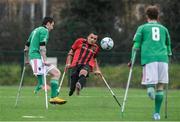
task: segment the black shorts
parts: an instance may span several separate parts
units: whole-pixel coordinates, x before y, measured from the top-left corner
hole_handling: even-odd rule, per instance
[[[80,64],[74,67],[72,67],[71,72],[71,76],[75,75],[78,76],[79,76],[80,71],[83,69],[87,71],[88,72],[86,77],[90,76],[89,75],[90,70],[90,66],[88,65]]]

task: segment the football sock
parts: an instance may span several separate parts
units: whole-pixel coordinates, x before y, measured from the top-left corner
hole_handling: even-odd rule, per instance
[[[78,75],[75,74],[71,76],[70,85],[70,89],[69,96],[71,96],[75,90],[76,84],[78,80]]]
[[[38,82],[36,87],[35,88],[35,93],[37,93],[41,88],[42,90],[43,80],[43,75],[37,75],[37,78]]]
[[[78,80],[81,85],[81,90],[86,82],[86,76],[82,75],[78,78],[80,79]]]
[[[52,79],[51,79],[50,83],[51,81],[51,98],[53,98],[57,96],[58,94],[58,90],[57,92],[58,88],[58,80]]]
[[[155,99],[155,113],[160,113],[161,103],[162,105],[163,97],[164,93],[163,90],[160,90],[156,92]]]
[[[155,85],[147,85],[147,93],[150,99],[154,100],[155,98]]]

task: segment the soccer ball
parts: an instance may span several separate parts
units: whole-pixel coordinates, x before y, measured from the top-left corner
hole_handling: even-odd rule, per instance
[[[100,43],[100,44],[102,48],[102,49],[107,50],[111,50],[113,48],[114,44],[113,40],[109,37],[106,37],[102,39]]]

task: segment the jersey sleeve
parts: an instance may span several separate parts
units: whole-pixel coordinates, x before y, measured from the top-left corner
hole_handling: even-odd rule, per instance
[[[134,43],[133,48],[136,49],[134,48],[139,49],[140,48],[142,39],[142,34],[143,26],[142,26],[138,27],[138,28],[134,36],[133,41]]]
[[[170,34],[169,33],[167,29],[166,30],[166,39],[167,51],[169,56],[172,55],[171,44]]]
[[[72,50],[76,50],[82,42],[82,41],[81,37],[80,39],[77,39],[73,44],[71,47]]]
[[[135,53],[139,48],[140,50],[142,39],[142,34],[143,26],[141,26],[143,25],[139,26],[134,36],[133,41],[134,43],[132,48],[131,57],[131,62],[135,61],[134,60],[134,57]]]
[[[40,31],[40,42],[45,42],[45,44],[46,44],[48,40],[49,34],[47,29],[42,29],[42,31]]]

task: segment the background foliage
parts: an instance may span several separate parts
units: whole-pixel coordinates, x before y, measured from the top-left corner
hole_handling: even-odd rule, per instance
[[[52,0],[48,1],[47,10],[47,15],[53,16],[56,21],[56,25],[54,31],[51,32],[50,36],[50,40],[48,46],[48,50],[52,52],[53,51],[59,52],[60,51],[68,51],[71,45],[77,37],[86,37],[88,33],[93,31],[99,35],[99,40],[106,36],[112,37],[115,43],[114,49],[107,53],[113,54],[112,55],[109,60],[117,60],[121,61],[124,57],[120,56],[112,56],[116,53],[126,53],[130,52],[132,44],[132,39],[137,27],[145,22],[144,10],[147,5],[154,4],[159,6],[161,12],[160,14],[160,18],[161,23],[165,25],[169,30],[172,38],[172,42],[173,52],[179,60],[180,44],[179,40],[180,38],[180,23],[179,19],[180,13],[180,3],[176,0],[145,0],[147,1],[141,0],[62,0],[60,1]],[[41,9],[41,3],[35,3],[35,17],[33,21],[30,17],[30,3],[26,2],[20,8],[20,3],[14,2],[12,7],[6,2],[0,4],[1,7],[0,20],[1,27],[0,25],[0,53],[1,51],[0,59],[5,61],[9,61],[10,59],[4,56],[7,56],[7,52],[11,52],[12,56],[12,52],[16,51],[20,53],[24,47],[25,42],[29,34],[33,28],[39,26],[41,23],[42,18]],[[15,13],[12,15],[8,13],[11,9]],[[18,56],[14,56],[12,60],[17,60]],[[55,7],[58,5],[63,5],[63,7]],[[11,8],[16,7],[16,10]],[[103,49],[101,52],[104,53]]]
[[[126,64],[123,64],[114,66],[110,65],[102,66],[101,69],[104,76],[108,83],[111,87],[124,88],[126,87],[129,70],[129,69]],[[0,85],[19,85],[21,74],[21,70],[22,70],[20,66],[16,64],[11,65],[7,64],[9,65],[0,65],[0,77],[1,77],[0,81]],[[170,81],[169,88],[173,88],[178,89],[180,88],[179,75],[178,73],[180,70],[179,64],[171,64],[170,67],[169,71]],[[142,67],[138,65],[134,65],[136,66],[133,69],[133,71],[131,83],[130,87],[133,88],[143,88],[145,87],[141,85]],[[33,76],[32,71],[30,66],[28,66],[27,65],[26,70],[24,77],[24,82],[23,80],[24,85],[30,85],[34,86],[37,84],[37,80],[35,76]],[[105,85],[102,79],[91,73],[88,78],[88,80],[86,86],[90,87],[94,86],[99,87],[104,87]],[[69,82],[69,77],[70,69],[68,73],[67,71],[63,84],[63,87],[67,87]],[[62,71],[63,71],[63,66],[59,66],[58,68]]]

